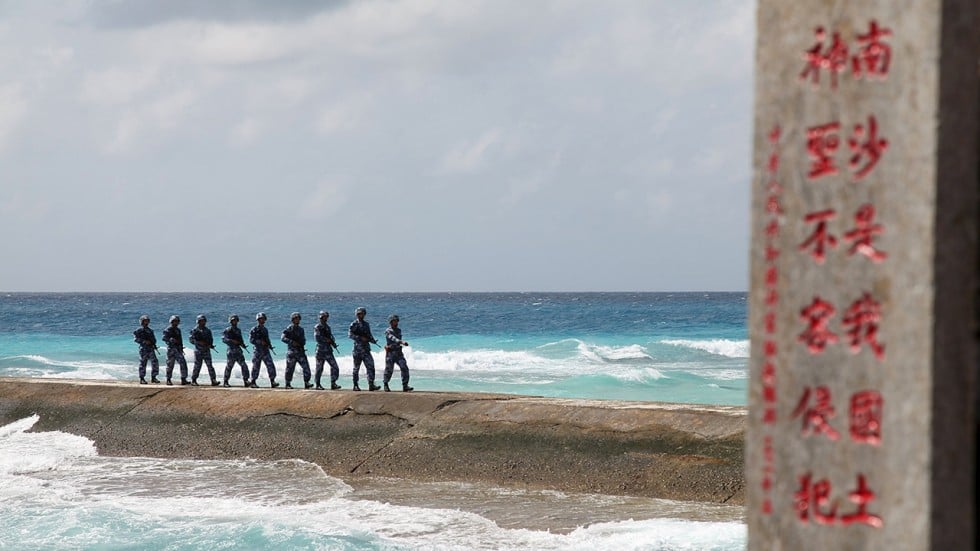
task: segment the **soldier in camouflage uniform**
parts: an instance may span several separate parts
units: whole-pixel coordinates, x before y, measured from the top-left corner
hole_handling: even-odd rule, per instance
[[[230,326],[223,331],[222,338],[222,342],[227,345],[227,362],[224,373],[223,382],[223,387],[230,387],[229,381],[233,367],[237,362],[240,366],[244,385],[246,387],[250,386],[249,375],[249,370],[243,352],[243,348],[247,349],[243,339],[242,333],[238,326],[239,320],[239,316],[234,314],[229,317]]]
[[[212,331],[206,327],[207,318],[203,315],[197,315],[197,325],[189,334],[189,342],[195,346],[195,359],[191,379],[191,386],[198,386],[197,379],[201,370],[202,363],[206,363],[211,380],[211,386],[217,386],[220,384],[217,380],[210,351],[214,348]]]
[[[168,345],[166,364],[166,385],[172,385],[172,376],[175,363],[180,363],[181,386],[190,384],[187,379],[188,373],[188,368],[183,349],[183,344],[181,330],[179,329],[180,317],[174,314],[170,319],[170,326],[163,333],[163,341]]]
[[[140,384],[148,384],[145,378],[147,362],[150,362],[152,367],[151,371],[152,383],[160,383],[157,377],[159,373],[159,362],[156,353],[157,348],[155,335],[152,329],[149,327],[150,319],[148,315],[142,315],[139,320],[141,326],[133,332],[135,342],[139,343],[139,349],[140,359],[138,371]]]
[[[265,363],[272,388],[276,388],[280,385],[275,381],[276,373],[275,365],[270,352],[274,350],[269,339],[268,331],[265,324],[267,318],[265,314],[260,312],[256,315],[257,325],[250,330],[250,341],[253,345],[253,355],[250,388],[258,388],[257,381],[261,364]]]
[[[361,391],[358,384],[359,378],[359,368],[363,361],[368,378],[370,391],[379,390],[381,387],[374,384],[375,378],[375,370],[373,357],[370,348],[371,343],[377,344],[377,340],[373,337],[369,324],[365,321],[366,309],[359,306],[355,311],[356,318],[349,327],[349,338],[354,341],[352,354],[354,363],[353,370],[353,391]]]
[[[325,362],[330,365],[330,370],[331,390],[337,390],[342,387],[336,383],[339,376],[339,367],[333,353],[337,346],[336,342],[331,329],[327,322],[329,318],[329,313],[323,310],[319,314],[319,322],[315,327],[316,353],[315,357],[316,361],[315,377],[316,387],[317,390],[325,390],[321,383],[321,379]]]
[[[384,392],[390,392],[389,382],[393,374],[393,368],[395,364],[399,365],[403,390],[407,392],[414,390],[409,384],[409,371],[406,360],[404,356],[402,348],[409,346],[408,342],[401,339],[402,334],[398,326],[400,320],[398,314],[392,314],[388,319],[390,327],[386,329],[385,334],[386,343],[385,347],[386,353],[383,380]]]
[[[305,347],[306,341],[304,329],[300,326],[301,314],[297,312],[291,313],[291,324],[282,332],[281,340],[288,345],[285,379],[286,383],[285,388],[290,389],[296,363],[298,362],[303,369],[304,386],[307,390],[314,386],[310,383],[311,372]]]

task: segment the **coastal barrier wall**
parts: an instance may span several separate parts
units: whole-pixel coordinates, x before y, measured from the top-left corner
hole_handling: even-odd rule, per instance
[[[164,386],[102,381],[0,378],[0,426],[35,414],[40,416],[32,431],[61,431],[93,439],[100,455],[195,459],[300,459],[319,464],[327,474],[355,483],[358,477],[390,477],[424,481],[482,482],[503,486],[737,504],[744,504],[744,445],[746,409],[739,407],[561,399],[474,393],[320,391]]]

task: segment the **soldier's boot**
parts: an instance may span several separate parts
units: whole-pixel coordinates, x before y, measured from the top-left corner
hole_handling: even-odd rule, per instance
[[[331,385],[331,390],[338,390],[342,388],[342,387],[334,382],[332,382]]]
[[[161,381],[156,377],[152,377],[151,379],[151,383],[155,384],[159,384]]]
[[[228,379],[225,379],[222,384],[223,387],[228,388],[231,386],[229,383]]]
[[[317,379],[316,382],[315,389],[318,390],[325,390],[325,389],[322,385],[320,379]]]
[[[369,390],[372,391],[376,391],[381,389],[381,387],[375,384],[374,383],[373,381],[369,381]]]
[[[141,377],[140,380],[140,384],[147,384],[147,383],[146,379]]]
[[[352,390],[355,391],[361,391],[361,389],[358,384],[355,383]]]
[[[281,385],[279,383],[273,380],[271,382],[271,387],[273,388],[277,388]]]
[[[405,384],[403,386],[403,391],[405,392],[409,392],[414,390],[414,388]]]
[[[253,380],[246,385],[249,388],[259,388],[259,387],[256,381]]]
[[[390,392],[390,388],[388,382],[384,382],[383,385],[384,391],[386,392]]]
[[[191,386],[199,386],[196,379],[192,379],[190,383]]]
[[[180,384],[183,386],[189,385],[190,383],[186,378],[182,378]]]
[[[246,379],[244,379],[244,386],[245,388],[249,388],[252,384],[252,383],[250,380]]]
[[[173,386],[173,384],[172,379],[168,378],[166,380],[166,385],[169,386]]]
[[[212,379],[211,380],[211,386],[218,386],[220,385],[219,381],[215,378],[214,378]]]
[[[287,379],[285,384],[285,388],[287,389],[291,389],[293,388],[291,384],[291,379]]]
[[[310,389],[314,387],[314,385],[307,379],[305,380],[304,381],[304,385],[305,389]]]

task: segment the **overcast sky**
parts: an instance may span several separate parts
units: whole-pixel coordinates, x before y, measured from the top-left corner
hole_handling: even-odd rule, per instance
[[[655,291],[747,289],[754,26],[754,0],[364,0],[354,1],[168,0],[0,1],[0,291]]]

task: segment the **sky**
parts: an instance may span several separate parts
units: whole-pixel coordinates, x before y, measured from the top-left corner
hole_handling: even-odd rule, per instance
[[[747,291],[755,2],[750,0],[464,0],[276,0],[44,0],[0,1],[0,236],[0,291]]]

